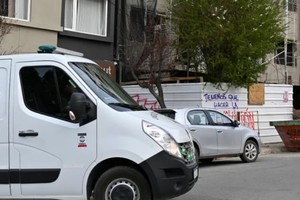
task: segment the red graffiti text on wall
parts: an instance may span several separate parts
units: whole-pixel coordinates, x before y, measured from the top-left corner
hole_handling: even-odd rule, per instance
[[[146,98],[140,98],[142,97],[138,94],[130,96],[140,105],[142,105],[149,109],[154,110],[159,108],[158,103],[157,101],[150,101]]]
[[[255,128],[255,124],[254,113],[253,111],[249,111],[248,108],[244,111],[229,110],[225,110],[223,113],[232,118],[232,119],[239,120],[241,124],[254,130]]]

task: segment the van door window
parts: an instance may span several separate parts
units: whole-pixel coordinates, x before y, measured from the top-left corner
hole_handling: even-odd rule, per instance
[[[65,120],[70,121],[69,114],[68,103],[70,99],[73,92],[79,92],[83,93],[81,89],[77,85],[64,71],[59,68],[51,66],[43,66],[41,67],[25,67],[21,69],[20,74],[22,88],[24,101],[26,106],[31,110],[39,113],[58,118]],[[92,120],[96,118],[94,116]]]

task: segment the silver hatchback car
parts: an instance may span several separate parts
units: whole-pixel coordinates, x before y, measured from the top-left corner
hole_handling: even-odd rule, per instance
[[[232,119],[220,112],[212,109],[200,108],[186,108],[182,109],[168,109],[154,110],[157,112],[171,118],[187,127],[192,134],[195,148],[196,156],[203,163],[207,163],[211,162],[218,157],[228,157],[239,156],[243,162],[252,162],[256,161],[261,149],[261,141],[257,132],[249,128],[243,126],[237,121]]]

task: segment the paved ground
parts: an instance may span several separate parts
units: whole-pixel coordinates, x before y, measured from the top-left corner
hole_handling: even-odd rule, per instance
[[[289,152],[283,143],[279,142],[280,143],[273,143],[263,144],[262,146],[262,150],[261,155],[272,154],[282,153],[291,152],[290,150]],[[299,150],[298,152],[300,152]]]
[[[174,199],[175,200],[299,200],[300,194],[299,186],[300,186],[299,172],[300,160],[300,152],[286,152],[283,143],[278,143],[274,144],[268,144],[263,146],[262,157],[261,155],[255,163],[244,163],[238,158],[225,158],[222,160],[218,160],[206,165],[200,163],[199,170],[199,179],[193,189],[187,193]]]

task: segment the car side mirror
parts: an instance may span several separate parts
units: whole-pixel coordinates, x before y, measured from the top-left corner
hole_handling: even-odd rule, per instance
[[[235,120],[233,122],[233,126],[235,127],[239,127],[240,123],[239,121]]]

